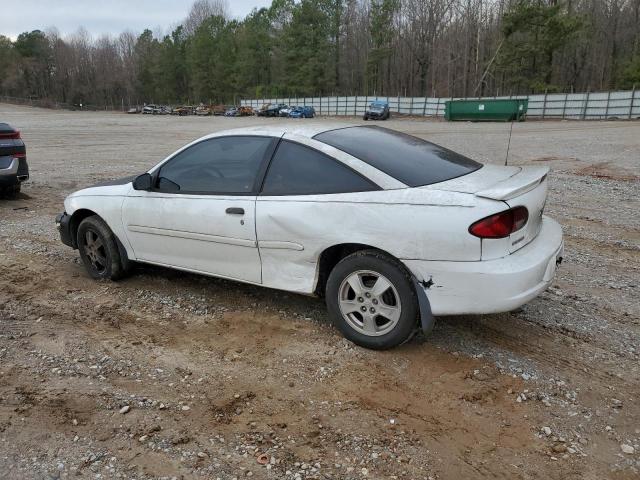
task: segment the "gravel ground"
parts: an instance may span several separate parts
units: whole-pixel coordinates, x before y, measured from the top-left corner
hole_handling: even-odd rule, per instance
[[[548,164],[552,169],[547,213],[563,223],[566,257],[552,288],[516,312],[495,315],[440,318],[432,335],[387,352],[370,352],[349,344],[331,327],[321,300],[153,267],[139,267],[131,277],[117,283],[90,281],[74,252],[60,243],[52,221],[67,193],[100,180],[140,173],[191,139],[223,128],[286,121],[281,119],[160,117],[106,113],[51,111],[0,104],[0,118],[23,130],[32,176],[19,200],[0,202],[0,477],[14,479],[100,478],[171,479],[449,479],[470,478],[633,479],[640,477],[640,305],[638,291],[640,280],[640,122],[528,122],[514,125],[509,164]],[[485,162],[504,163],[509,124],[452,123],[404,118],[385,122],[385,126],[426,138]]]

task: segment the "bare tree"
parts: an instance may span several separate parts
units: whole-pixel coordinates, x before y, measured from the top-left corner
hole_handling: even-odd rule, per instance
[[[229,10],[227,0],[196,0],[193,4],[189,13],[183,24],[184,28],[184,33],[188,36],[193,35],[203,21],[212,16],[221,16],[225,18],[229,18]]]

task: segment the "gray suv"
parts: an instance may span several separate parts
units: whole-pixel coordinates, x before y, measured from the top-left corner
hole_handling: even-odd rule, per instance
[[[390,108],[388,103],[384,101],[377,101],[373,101],[365,111],[363,118],[363,120],[375,119],[380,120],[386,120],[390,118]]]
[[[6,123],[0,123],[0,197],[11,198],[17,198],[21,188],[21,183],[29,178],[29,173],[26,155],[26,147],[24,141],[21,139],[20,132]]]

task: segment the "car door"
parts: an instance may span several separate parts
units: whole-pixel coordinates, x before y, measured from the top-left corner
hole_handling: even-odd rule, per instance
[[[132,190],[124,201],[122,211],[123,224],[137,260],[255,283],[261,283],[261,267],[255,232],[255,203],[258,184],[276,140],[272,137],[256,136],[225,136],[205,140],[188,147],[152,171],[152,188],[148,191]]]

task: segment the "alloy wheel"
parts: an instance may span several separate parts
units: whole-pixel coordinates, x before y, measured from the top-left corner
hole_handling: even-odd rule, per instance
[[[342,316],[353,329],[367,336],[380,336],[386,334],[394,328],[400,319],[401,315],[401,306],[400,297],[395,287],[385,276],[377,272],[369,270],[360,270],[352,273],[345,278],[340,286],[338,302]]]
[[[84,245],[84,252],[90,262],[92,267],[100,274],[104,272],[107,268],[107,256],[104,244],[102,238],[94,230],[88,229],[85,234]]]

